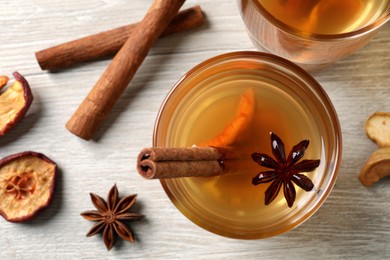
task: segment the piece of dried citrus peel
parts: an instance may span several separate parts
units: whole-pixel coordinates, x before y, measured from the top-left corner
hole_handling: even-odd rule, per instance
[[[232,120],[220,133],[210,140],[202,143],[198,144],[198,146],[212,146],[216,147],[227,146],[231,145],[243,135],[248,128],[251,122],[254,115],[256,102],[254,89],[249,88],[241,94],[236,116]]]
[[[323,17],[327,17],[331,12],[333,15],[333,24],[340,24],[341,26],[347,22],[349,18],[353,17],[360,12],[362,8],[362,4],[360,1],[350,0],[338,1],[340,0],[329,0],[325,1],[318,1],[311,8],[308,18],[303,20],[301,29],[306,32],[313,33],[321,33],[315,31],[319,29],[317,29],[324,21],[319,20]],[[326,25],[329,25],[329,21],[326,19]],[[329,28],[333,28],[330,25]],[[306,2],[311,2],[310,0]]]

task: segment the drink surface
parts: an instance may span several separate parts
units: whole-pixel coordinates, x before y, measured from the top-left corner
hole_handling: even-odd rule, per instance
[[[270,13],[277,19],[291,27],[307,33],[326,34],[337,34],[351,32],[366,26],[377,20],[385,11],[389,5],[390,0],[256,0]]]
[[[252,178],[261,171],[269,170],[253,162],[250,155],[254,152],[266,153],[272,156],[270,137],[271,130],[284,140],[287,155],[292,147],[303,139],[311,139],[310,144],[304,159],[321,159],[322,140],[311,113],[302,100],[295,95],[294,90],[284,88],[282,79],[271,80],[265,75],[257,75],[255,70],[250,73],[244,69],[229,70],[225,73],[220,73],[212,78],[205,77],[201,88],[193,87],[189,96],[178,104],[176,111],[171,120],[169,146],[190,146],[204,142],[219,134],[230,121],[235,117],[240,99],[242,93],[249,88],[253,89],[256,96],[255,113],[251,123],[235,145],[235,149],[240,150],[240,160],[226,161],[226,166],[233,171],[225,175],[211,178],[185,178],[172,180],[181,186],[194,207],[201,208],[205,217],[211,219],[221,217],[235,225],[260,225],[273,224],[274,220],[286,215],[292,210],[286,204],[282,189],[276,199],[268,206],[264,206],[264,193],[269,184],[252,185]],[[307,193],[296,186],[297,197],[293,207],[298,207],[315,194],[316,190]],[[318,169],[306,175],[315,183]]]

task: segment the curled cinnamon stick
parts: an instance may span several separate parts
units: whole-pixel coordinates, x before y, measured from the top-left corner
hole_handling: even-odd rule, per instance
[[[98,59],[109,56],[113,56],[117,53],[134,31],[138,23],[121,27],[111,30],[88,36],[36,52],[36,58],[42,70],[59,70],[79,63]],[[204,16],[200,7],[201,6],[195,6],[179,12],[176,16],[162,33],[160,36],[161,37],[191,29],[201,26],[204,22]]]
[[[124,91],[147,55],[151,47],[155,42],[171,21],[186,0],[155,0],[143,19],[135,28],[133,33],[128,39],[103,74],[76,111],[67,123],[66,127],[69,131],[83,139],[89,140],[96,129],[100,125]]]
[[[223,160],[226,156],[224,152],[214,147],[192,147],[190,148],[146,148],[141,151],[138,157],[137,164],[137,170],[142,176],[148,179],[178,178],[179,177],[208,177],[221,175],[224,171]]]

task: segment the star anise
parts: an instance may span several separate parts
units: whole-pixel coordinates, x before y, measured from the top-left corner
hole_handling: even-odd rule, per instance
[[[88,211],[81,213],[81,216],[88,220],[97,222],[88,233],[87,236],[93,236],[103,230],[103,239],[108,251],[111,249],[115,242],[116,236],[118,235],[125,240],[134,243],[134,237],[131,229],[122,221],[138,220],[144,217],[144,216],[140,214],[127,212],[136,200],[137,195],[129,195],[119,200],[117,185],[114,185],[109,192],[107,202],[99,196],[93,193],[90,193],[92,202],[97,210]]]
[[[296,191],[293,183],[306,191],[310,191],[313,189],[314,185],[310,179],[301,173],[304,172],[311,172],[319,166],[321,160],[302,160],[301,162],[297,163],[304,156],[305,152],[309,145],[310,141],[308,140],[303,140],[293,147],[286,160],[286,156],[283,141],[275,134],[271,132],[271,142],[272,152],[275,158],[274,159],[266,154],[256,153],[252,153],[252,159],[260,165],[274,170],[261,172],[252,179],[252,184],[256,185],[264,183],[272,182],[265,192],[265,205],[269,205],[276,197],[282,186],[285,198],[289,207],[292,207],[296,197]]]

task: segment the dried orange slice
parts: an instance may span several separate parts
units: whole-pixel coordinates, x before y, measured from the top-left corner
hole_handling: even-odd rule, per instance
[[[232,144],[242,136],[249,126],[252,120],[255,110],[255,106],[256,102],[255,98],[255,94],[254,89],[250,88],[241,94],[241,96],[236,116],[233,119],[219,134],[212,139],[202,143],[198,146],[213,146],[217,147],[222,146],[228,146]]]
[[[351,0],[346,0],[342,1],[338,0],[328,0],[326,1],[318,1],[311,11],[309,16],[303,28],[306,32],[327,33],[335,33],[333,28],[342,28],[348,25],[352,19],[358,17],[362,21],[365,19],[364,15],[360,16],[356,15],[361,13],[362,5],[361,1]],[[353,29],[355,28],[347,27],[342,32]],[[332,17],[332,20],[321,18]],[[322,28],[321,32],[317,32],[318,28]],[[329,30],[328,32],[323,31],[324,29]],[[355,22],[352,26],[356,26]]]

